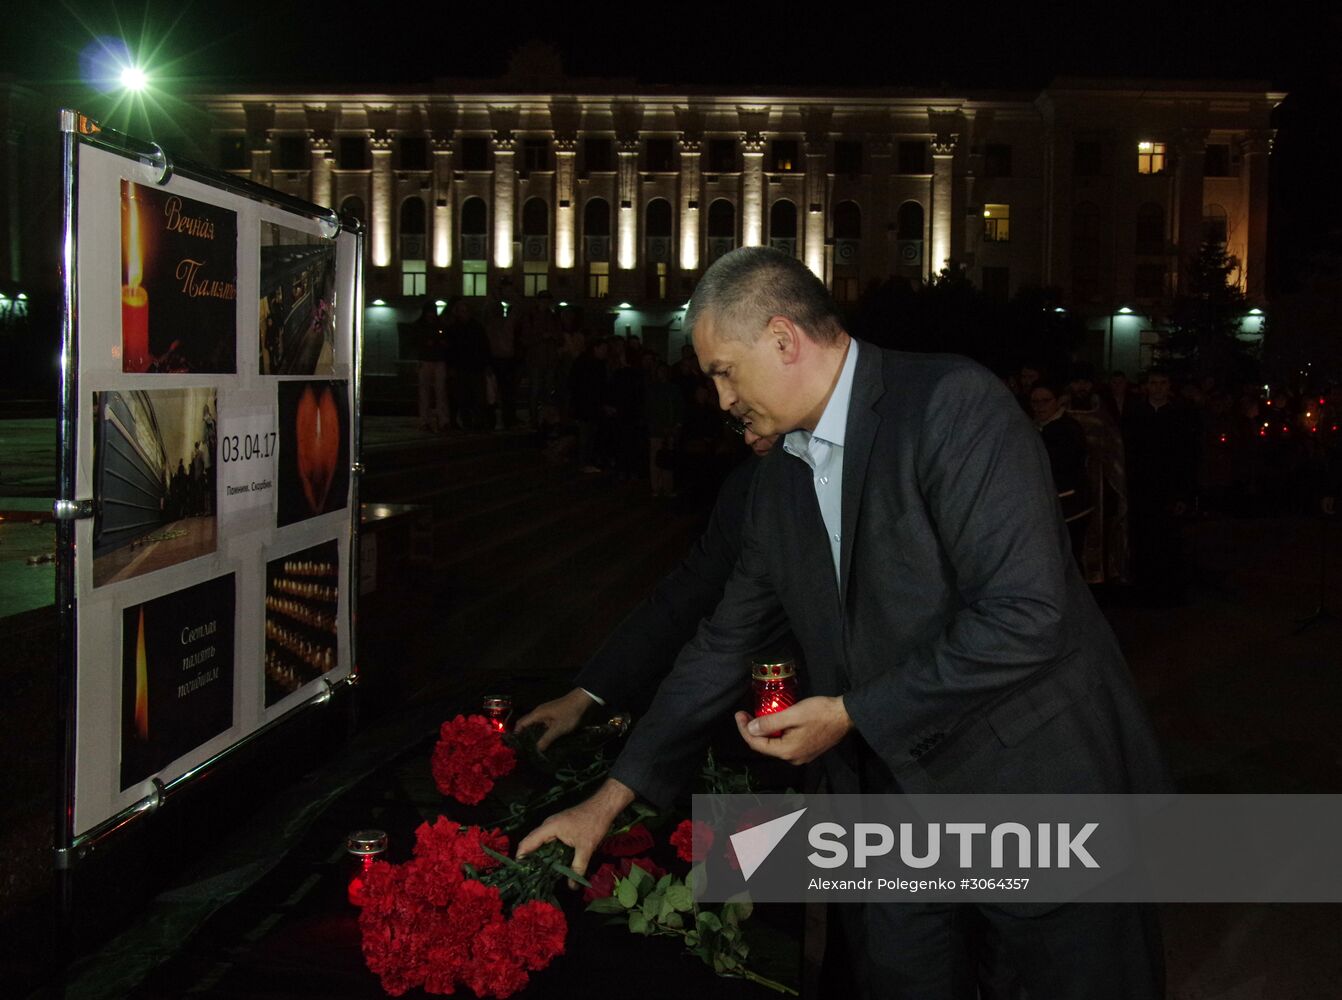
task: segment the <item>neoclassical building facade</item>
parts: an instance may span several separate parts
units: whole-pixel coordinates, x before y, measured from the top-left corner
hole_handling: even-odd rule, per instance
[[[824,279],[840,302],[853,302],[869,284],[895,276],[920,281],[948,266],[962,267],[985,292],[1005,297],[1028,285],[1057,288],[1062,304],[1112,331],[1116,313],[1156,327],[1164,304],[1177,292],[1184,264],[1207,238],[1223,244],[1240,262],[1239,278],[1251,303],[1263,306],[1272,110],[1286,96],[1256,84],[1061,79],[1037,93],[934,94],[920,92],[732,93],[644,88],[606,81],[569,81],[542,94],[501,81],[443,84],[441,91],[410,93],[216,93],[195,97],[214,122],[217,166],[360,218],[367,228],[367,298],[396,306],[424,297],[480,296],[509,277],[514,296],[540,294],[621,315],[658,330],[670,326],[706,265],[734,246],[768,244],[799,258]]]

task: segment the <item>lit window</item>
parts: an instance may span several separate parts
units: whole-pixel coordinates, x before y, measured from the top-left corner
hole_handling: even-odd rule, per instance
[[[608,261],[589,261],[588,292],[588,298],[606,298],[609,294],[609,270],[610,266]]]
[[[462,295],[466,297],[481,297],[487,294],[487,262],[479,260],[466,260],[462,261],[463,274]]]
[[[426,294],[426,260],[406,260],[402,261],[402,295],[407,296],[422,296]]]
[[[548,262],[543,261],[524,261],[524,297],[534,297],[543,292],[548,290]]]
[[[1010,236],[1009,205],[1005,204],[986,204],[984,208],[984,242],[1009,242]]]
[[[1166,147],[1164,143],[1144,141],[1138,143],[1138,174],[1159,174],[1165,170],[1166,156]]]

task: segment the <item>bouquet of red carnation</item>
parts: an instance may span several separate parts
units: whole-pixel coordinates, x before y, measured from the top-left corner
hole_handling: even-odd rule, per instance
[[[542,850],[521,863],[507,858],[508,839],[501,831],[459,826],[442,816],[433,824],[424,823],[418,828],[413,859],[403,865],[375,862],[365,878],[364,903],[359,919],[365,961],[389,995],[398,996],[417,986],[430,993],[450,994],[463,985],[480,997],[506,998],[527,985],[529,974],[540,970],[564,950],[567,925],[562,911],[549,899],[541,899],[559,878],[574,874]]]
[[[505,743],[504,735],[482,716],[458,717],[443,724],[431,760],[432,775],[440,793],[464,804],[475,805],[482,801],[493,789],[495,780],[511,772],[516,764],[515,751]]]

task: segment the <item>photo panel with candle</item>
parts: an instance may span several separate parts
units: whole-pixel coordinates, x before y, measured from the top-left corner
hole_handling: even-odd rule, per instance
[[[265,706],[270,706],[338,666],[338,606],[340,574],[338,544],[334,539],[267,562],[266,571],[265,608]]]
[[[121,371],[128,373],[235,373],[236,367],[237,214],[233,211],[181,196],[163,188],[120,180],[121,212]]]
[[[217,391],[211,388],[105,391],[92,393],[94,526],[93,531],[93,587],[100,587],[213,553],[217,543]]]
[[[332,375],[335,360],[336,240],[296,230],[274,222],[260,223],[259,345],[259,372],[264,375]]]
[[[280,445],[278,478],[277,525],[284,526],[346,507],[350,483],[350,413],[347,381],[278,382],[279,441]]]
[[[124,790],[155,774],[179,758],[233,726],[235,576],[230,574],[123,609],[121,652],[122,678],[120,788]]]

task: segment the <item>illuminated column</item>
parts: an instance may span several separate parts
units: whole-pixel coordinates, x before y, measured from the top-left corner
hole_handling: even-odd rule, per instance
[[[953,133],[938,135],[932,144],[933,165],[931,227],[931,259],[929,263],[930,273],[934,275],[947,266],[953,253],[952,228],[954,223],[953,202],[953,162],[958,135]]]
[[[511,130],[498,130],[493,139],[494,161],[494,218],[493,235],[494,263],[497,268],[508,270],[513,266],[513,248],[515,192],[515,139]]]
[[[555,222],[555,243],[554,256],[555,266],[560,269],[570,269],[575,266],[576,258],[575,195],[575,172],[576,138],[570,134],[554,139],[555,161],[555,197],[556,201]]]
[[[765,141],[759,132],[748,132],[743,135],[742,147],[744,160],[743,166],[741,203],[742,225],[742,246],[757,246],[762,244],[763,224],[763,158]]]
[[[688,138],[682,135],[680,143],[680,243],[679,266],[681,270],[692,271],[698,269],[700,254],[700,213],[701,143],[700,138]]]
[[[372,163],[370,220],[372,233],[372,262],[374,267],[388,267],[392,259],[391,244],[393,228],[392,183],[391,161],[392,143],[390,138],[372,138],[370,142]]]
[[[1191,267],[1200,255],[1201,239],[1206,133],[1187,130],[1179,136],[1178,155],[1175,167],[1176,195],[1175,213],[1178,254],[1178,286],[1181,291],[1185,289]]]
[[[432,220],[433,231],[433,267],[446,268],[452,265],[454,200],[453,165],[453,143],[451,138],[434,138],[432,142],[433,160],[433,188],[434,204]]]
[[[827,144],[822,141],[807,141],[805,148],[806,162],[804,188],[806,204],[802,206],[803,214],[801,221],[803,228],[803,258],[806,264],[819,278],[824,279],[824,258],[826,215],[825,211],[827,174],[826,167]]]
[[[332,148],[330,140],[325,138],[315,138],[310,142],[311,199],[314,203],[329,208],[335,207],[332,202]]]
[[[1267,129],[1248,133],[1242,144],[1243,162],[1243,186],[1247,193],[1247,229],[1242,269],[1246,297],[1250,303],[1259,304],[1265,300],[1265,262],[1268,225],[1268,181],[1269,157],[1272,150],[1273,133]]]
[[[638,211],[638,183],[637,162],[639,143],[637,137],[624,136],[618,139],[618,189],[619,207],[617,219],[617,261],[619,269],[631,271],[637,264],[636,250]]]

